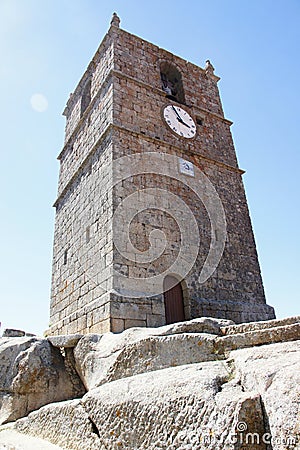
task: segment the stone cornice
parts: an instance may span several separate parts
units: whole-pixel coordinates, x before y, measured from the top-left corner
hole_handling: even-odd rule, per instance
[[[154,143],[157,145],[163,145],[171,149],[175,149],[181,152],[184,150],[184,152],[192,156],[196,156],[198,158],[206,161],[214,165],[224,169],[243,175],[245,171],[237,167],[230,166],[230,165],[213,159],[203,155],[195,153],[195,151],[190,149],[190,145],[183,146],[185,147],[174,144],[170,144],[160,139],[149,136],[145,134],[130,130],[124,127],[113,124],[112,127],[119,130],[123,132],[129,133],[132,135]]]
[[[103,132],[97,141],[88,153],[69,180],[66,183],[53,205],[54,207],[58,206],[59,201],[65,194],[68,190],[79,173],[84,167],[90,158],[90,156],[94,154],[96,150],[105,138],[109,133],[110,131],[117,130],[122,132],[127,133],[137,138],[145,140],[153,143],[157,145],[163,145],[167,148],[176,150],[180,152],[184,151],[186,153],[192,156],[196,156],[197,158],[207,162],[215,166],[241,175],[245,173],[245,171],[239,168],[231,166],[225,163],[220,162],[203,155],[197,154],[189,148],[189,145],[181,146],[175,144],[170,144],[157,138],[149,136],[145,134],[137,132],[115,124],[110,123]]]

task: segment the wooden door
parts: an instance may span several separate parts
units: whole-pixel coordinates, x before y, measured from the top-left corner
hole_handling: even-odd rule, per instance
[[[168,275],[164,281],[164,298],[165,306],[166,324],[172,324],[170,323],[180,322],[185,320],[184,312],[183,293],[181,284],[175,277]]]

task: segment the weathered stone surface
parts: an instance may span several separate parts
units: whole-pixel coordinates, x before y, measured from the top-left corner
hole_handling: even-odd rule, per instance
[[[5,329],[3,333],[2,337],[21,337],[25,336],[25,331],[21,330],[13,329]]]
[[[68,335],[48,336],[47,338],[50,343],[55,347],[62,348],[72,348],[76,346],[76,345],[83,335],[81,334],[70,334],[72,335]]]
[[[288,448],[287,443],[296,440],[299,446],[291,446],[291,448],[300,448],[300,428],[299,424],[300,410],[300,341],[291,342],[279,343],[252,348],[233,351],[230,356],[234,362],[236,377],[246,391],[254,390],[261,395],[262,403],[265,413],[266,420],[268,423],[269,431],[273,437],[277,439],[280,445],[274,446],[273,448],[284,449]]]
[[[176,323],[165,326],[160,328],[166,334],[191,333],[207,333],[219,335],[223,334],[222,330],[231,326],[234,326],[234,322],[230,320],[224,319],[220,319],[208,317],[203,317],[195,319],[189,321]]]
[[[11,421],[23,416],[43,405],[53,402],[72,398],[83,395],[84,389],[81,382],[74,383],[69,374],[70,370],[66,366],[63,358],[59,350],[52,347],[48,341],[40,338],[15,337],[13,338],[4,338],[0,339],[0,423]]]
[[[76,368],[88,390],[103,383],[136,374],[168,367],[223,358],[232,350],[270,343],[296,340],[300,338],[300,324],[282,320],[277,323],[270,321],[271,328],[267,329],[267,323],[256,330],[253,323],[254,331],[232,334],[234,326],[230,326],[230,334],[226,336],[217,336],[227,329],[222,325],[228,321],[217,319],[203,318],[153,329],[147,328],[134,328],[126,330],[120,334],[107,333],[103,335],[88,335],[83,337],[74,349]]]
[[[120,334],[107,333],[103,335],[88,335],[83,337],[75,348],[74,353],[76,364],[76,368],[88,390],[105,382],[132,375],[162,368],[216,359],[214,348],[214,337],[204,333],[220,334],[220,327],[233,322],[220,319],[202,318],[186,322],[173,324],[158,328],[131,328]]]
[[[211,362],[178,367],[140,375],[112,382],[91,391],[81,400],[46,406],[36,412],[30,414],[28,418],[18,421],[16,426],[19,431],[43,437],[66,448],[75,450],[112,449],[122,448],[127,449],[207,449],[216,450],[248,448],[252,450],[267,449],[263,439],[270,441],[270,431],[274,442],[283,442],[272,449],[286,449],[286,441],[299,438],[297,430],[282,432],[282,422],[295,423],[297,416],[294,410],[292,421],[290,417],[291,411],[283,411],[277,421],[281,426],[276,430],[272,425],[269,414],[265,410],[266,406],[258,392],[243,392],[240,386],[234,382],[224,383],[230,376],[225,365],[220,367],[221,362]],[[242,439],[242,445],[247,441],[249,446],[236,445],[236,439]],[[272,411],[274,419],[278,413],[278,406]]]
[[[62,448],[40,438],[34,437],[20,433],[13,429],[1,427],[0,430],[0,449],[3,450],[62,450]]]
[[[120,334],[91,335],[82,337],[75,348],[75,359],[89,392],[80,399],[51,404],[31,413],[14,424],[14,428],[20,432],[45,439],[66,449],[75,450],[102,450],[122,448],[128,450],[205,450],[285,450],[289,448],[300,449],[299,407],[300,393],[300,339],[296,340],[298,331],[296,320],[270,321],[268,329],[266,324],[247,332],[220,336],[221,321],[206,319],[151,329],[143,328],[129,329]],[[73,349],[66,348],[66,361],[73,358]],[[242,348],[233,351],[239,344]],[[268,339],[268,345],[261,345]],[[287,342],[277,342],[279,338]]]
[[[231,445],[240,419],[247,420],[252,431],[262,434],[264,430],[263,415],[258,394],[243,393],[241,387],[227,382],[230,372],[223,362],[210,362],[165,369],[112,382],[91,391],[80,401],[66,402],[47,406],[17,422],[16,427],[19,431],[43,437],[68,449],[92,450],[97,449],[137,449],[141,450],[178,449],[203,449],[220,450],[238,448]],[[253,446],[252,450],[260,449],[263,447]],[[60,429],[65,431],[57,433]]]
[[[27,418],[17,421],[15,427],[19,431],[37,437],[42,437],[47,440],[66,449],[74,449],[89,450],[101,448],[97,446],[98,440],[98,436],[94,431],[94,426],[80,400],[71,400],[48,405],[43,407],[39,410],[31,413]]]
[[[223,354],[228,351],[232,350],[260,345],[280,342],[289,341],[294,341],[300,339],[300,323],[293,323],[295,324],[286,325],[258,330],[235,334],[229,334],[231,335],[216,338],[216,345],[219,353]]]
[[[256,421],[260,428],[262,423],[262,413],[257,395],[242,392],[241,388],[225,382],[230,378],[230,372],[223,362],[210,362],[172,368],[140,375],[110,383],[92,391],[83,398],[83,404],[99,430],[106,429],[104,437],[109,448],[116,448],[122,444],[124,448],[153,449],[192,449],[197,448],[222,449],[226,448],[231,435],[235,434],[235,428],[239,417],[243,411],[250,425],[254,426],[248,411],[255,409],[257,413]],[[248,400],[254,407],[247,411],[245,405]],[[108,407],[110,422],[104,417]]]
[[[291,317],[280,319],[271,320],[258,322],[243,323],[239,324],[226,325],[223,327],[221,327],[221,333],[225,335],[237,334],[242,333],[253,331],[258,331],[260,330],[273,328],[283,326],[300,323],[300,316],[294,316],[296,317]]]
[[[177,434],[180,430],[180,426],[187,417],[188,413],[192,413],[188,427],[192,429],[198,427],[194,420],[204,406],[204,401],[218,391],[218,387],[226,378],[228,374],[225,367],[212,364],[207,379],[205,366],[201,367],[197,365],[159,371],[141,375],[113,382],[94,390],[80,402],[68,402],[49,406],[31,414],[28,418],[18,421],[17,429],[23,432],[40,435],[67,448],[86,450],[110,448],[109,449],[125,448],[152,449],[167,448],[168,434]],[[198,406],[193,408],[195,393],[200,400]],[[66,435],[57,432],[58,427],[68,430]],[[177,428],[177,433],[172,430]]]
[[[95,386],[98,386],[106,382],[115,380],[146,372],[165,368],[218,359],[214,352],[214,337],[209,335],[201,334],[179,334],[181,335],[161,336],[152,336],[125,347],[114,360],[108,370],[103,373],[98,368],[98,375]]]

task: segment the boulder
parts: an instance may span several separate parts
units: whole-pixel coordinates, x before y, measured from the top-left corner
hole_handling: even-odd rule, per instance
[[[179,365],[218,359],[214,351],[214,335],[221,335],[221,328],[230,325],[232,321],[221,319],[201,318],[186,322],[177,323],[157,328],[130,328],[119,334],[107,333],[101,335],[89,334],[80,339],[74,350],[76,368],[87,390],[109,381],[141,373]],[[58,337],[53,340],[50,336],[51,342],[62,341]]]
[[[2,337],[21,337],[25,336],[26,332],[22,330],[12,329],[5,329],[3,333]]]
[[[88,391],[82,398],[49,404],[16,421],[13,428],[21,433],[43,438],[65,449],[76,450],[116,449],[133,450],[191,450],[195,449],[228,450],[248,449],[255,450],[284,450],[288,448],[300,448],[299,412],[300,358],[299,318],[283,319],[269,322],[236,325],[213,319],[205,318],[156,328],[131,328],[120,334],[111,334],[62,337],[52,342],[58,346],[65,345],[63,358],[59,350],[46,341],[52,350],[58,352],[65,366],[76,367]],[[19,392],[28,385],[25,373],[19,387]],[[6,361],[17,359],[19,353],[13,354],[12,350]],[[72,385],[78,378],[73,369],[71,380]],[[31,345],[25,340],[25,354]],[[5,389],[14,384],[9,381]],[[13,338],[14,343],[23,338]],[[52,360],[51,367],[57,364]],[[30,370],[28,363],[25,372]]]
[[[92,450],[102,448],[97,446],[99,440],[98,431],[96,433],[95,425],[91,420],[88,413],[83,406],[80,399],[76,399],[47,405],[29,414],[27,418],[19,419],[13,426],[18,432],[38,438],[41,437],[46,440],[65,449],[69,449]]]
[[[137,374],[170,367],[212,360],[225,359],[230,351],[240,348],[245,348],[270,343],[295,340],[300,338],[300,324],[295,320],[298,318],[269,321],[269,329],[266,322],[260,325],[256,324],[232,325],[231,321],[207,318],[202,318],[186,322],[168,325],[158,328],[131,328],[119,334],[108,333],[101,335],[86,335],[80,339],[74,349],[75,366],[87,390],[91,389],[107,382]],[[242,333],[242,326],[246,327]]]
[[[77,370],[88,390],[108,382],[138,374],[175,366],[219,359],[214,352],[214,336],[210,335],[193,333],[191,334],[184,333],[184,334],[165,336],[151,336],[127,345],[120,350],[107,352],[107,347],[102,346],[102,340],[101,339],[96,343],[90,335],[82,339],[75,349],[75,358]]]
[[[167,335],[183,333],[207,333],[217,335],[223,335],[223,330],[236,325],[234,323],[232,320],[225,319],[221,319],[206,317],[202,317],[188,321],[176,323],[153,329],[152,334],[154,334],[157,330],[159,335]]]
[[[0,431],[0,449],[3,450],[56,450],[63,450],[62,448],[55,445],[47,441],[40,438],[34,437],[20,433],[13,429],[7,428],[2,428]]]
[[[251,429],[261,433],[264,433],[263,418],[259,396],[255,393],[244,393],[240,386],[229,382],[231,374],[226,365],[221,360],[181,366],[155,371],[112,382],[91,391],[82,398],[82,403],[99,432],[100,441],[103,448],[148,449],[152,450],[173,449],[191,449],[202,448],[214,450],[224,450],[231,442],[236,432],[236,428],[240,416],[246,417]]]
[[[260,394],[266,422],[268,424],[269,432],[273,436],[273,441],[278,443],[278,449],[293,448],[300,448],[300,430],[299,423],[300,411],[299,407],[300,403],[300,341],[280,343],[233,351],[230,355],[234,364],[237,380],[246,392],[254,390]],[[298,447],[294,446],[297,441]]]
[[[251,322],[221,326],[220,329],[222,334],[226,335],[237,334],[243,333],[251,331],[258,331],[273,328],[300,323],[300,316],[294,316],[290,317],[281,319],[276,319],[265,321],[255,322]]]
[[[70,335],[66,335],[48,336],[47,339],[54,347],[63,348],[72,348],[76,346],[79,341],[83,336],[82,334],[72,334]]]
[[[244,393],[240,386],[227,381],[230,377],[230,372],[224,363],[213,361],[159,370],[114,381],[90,391],[80,400],[64,402],[46,406],[17,422],[15,426],[18,431],[36,436],[41,436],[66,449],[78,450],[115,449],[163,450],[170,449],[178,450],[202,448],[214,450],[225,450],[234,439],[240,419],[247,420],[250,430],[261,435],[265,430],[259,395],[252,393]],[[255,445],[250,449],[257,450],[262,448]]]
[[[53,402],[84,395],[85,390],[78,376],[74,374],[74,370],[68,366],[59,350],[53,347],[47,340],[35,337],[0,338],[0,423],[4,423],[15,420],[44,405]]]
[[[216,338],[216,346],[220,354],[225,354],[232,350],[240,349],[244,348],[276,343],[281,342],[295,341],[300,339],[300,323],[285,324],[274,326],[274,324],[270,327],[251,331],[247,331],[234,334],[231,334]]]

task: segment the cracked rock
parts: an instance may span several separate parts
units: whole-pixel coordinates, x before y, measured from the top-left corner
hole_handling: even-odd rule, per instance
[[[72,398],[83,395],[85,391],[79,377],[77,377],[77,383],[72,382],[71,378],[66,368],[64,360],[59,350],[51,346],[47,340],[39,338],[20,337],[0,338],[0,423],[4,423],[15,420],[44,405],[53,402]]]

